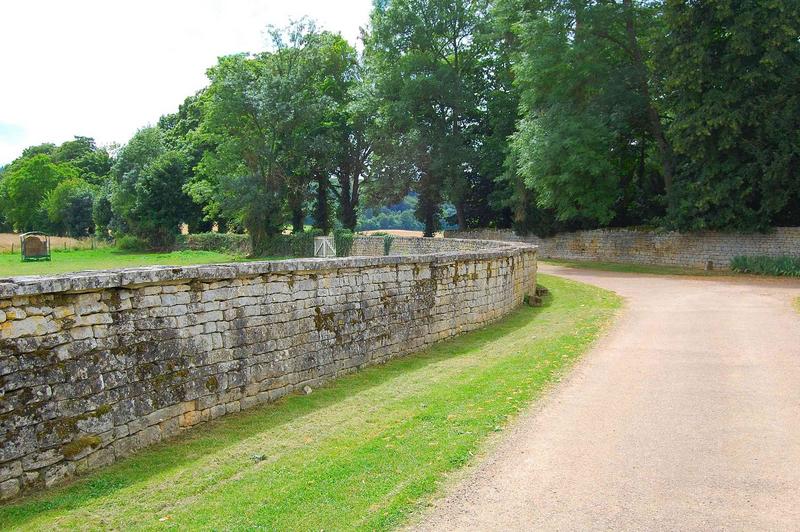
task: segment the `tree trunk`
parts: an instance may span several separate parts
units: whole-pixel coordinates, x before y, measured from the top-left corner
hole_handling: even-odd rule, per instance
[[[331,228],[330,219],[329,190],[330,183],[328,177],[323,173],[316,174],[317,188],[316,201],[314,219],[315,217],[315,227],[320,230],[326,235],[330,232]]]
[[[467,229],[466,225],[466,221],[464,211],[464,206],[463,201],[460,201],[455,204],[456,212],[457,222],[459,230],[463,231]]]
[[[260,256],[265,255],[268,249],[269,237],[265,227],[259,226],[254,227],[247,227],[251,237],[252,251],[252,256]]]
[[[425,215],[423,237],[433,237],[436,231],[437,226],[436,221],[435,215],[431,212],[426,212]]]
[[[340,221],[344,227],[354,232],[357,224],[357,216],[355,206],[357,203],[357,184],[352,184],[350,176],[342,174],[339,178],[340,187],[339,200],[339,205]]]
[[[436,199],[435,195],[435,191],[430,188],[433,184],[429,182],[427,187],[423,186],[420,191],[418,204],[415,213],[418,219],[424,223],[424,236],[428,237],[432,237],[438,228],[438,219],[439,203]]]
[[[299,233],[304,231],[305,214],[303,208],[303,196],[300,191],[290,189],[287,196],[288,207],[291,213],[292,233]]]
[[[305,216],[302,207],[295,207],[292,211],[292,233],[301,233],[305,230],[304,221]]]
[[[657,145],[662,165],[665,191],[668,195],[672,188],[674,168],[673,152],[664,132],[660,117],[657,110],[653,104],[649,89],[649,75],[638,40],[635,29],[632,0],[623,0],[623,6],[625,10],[626,34],[631,55],[638,74],[640,89],[647,105],[647,115],[650,131]]]

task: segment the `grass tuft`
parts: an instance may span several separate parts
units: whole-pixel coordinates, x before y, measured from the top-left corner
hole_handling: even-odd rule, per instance
[[[192,430],[170,442],[162,443],[67,486],[0,506],[0,528],[21,530],[96,529],[154,529],[166,526],[193,529],[384,530],[395,527],[430,500],[441,486],[446,473],[468,464],[490,434],[502,429],[582,355],[610,321],[621,301],[609,291],[541,274],[539,281],[549,289],[541,307],[522,307],[499,322],[412,355],[341,378],[309,395],[288,396],[275,404],[229,416]]]

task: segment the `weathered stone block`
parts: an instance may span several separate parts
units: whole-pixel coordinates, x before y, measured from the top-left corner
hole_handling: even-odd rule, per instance
[[[20,481],[15,478],[4,481],[0,483],[0,499],[8,499],[17,495],[20,491]]]

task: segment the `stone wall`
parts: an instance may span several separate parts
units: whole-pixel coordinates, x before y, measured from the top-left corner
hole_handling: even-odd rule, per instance
[[[778,228],[767,234],[755,233],[745,234],[710,232],[687,233],[650,231],[629,229],[606,229],[565,233],[546,238],[531,236],[521,237],[508,230],[494,230],[486,229],[461,232],[447,232],[445,237],[464,239],[488,239],[528,243],[538,245],[540,258],[684,266],[702,268],[710,261],[715,269],[728,269],[732,258],[739,256],[800,256],[800,227]]]
[[[421,349],[438,341],[482,326],[511,312],[535,289],[536,249],[529,245],[436,239],[397,239],[398,248],[414,255],[315,259],[89,272],[52,277],[0,278],[0,494],[4,499],[26,490],[49,486],[77,473],[101,466],[199,423],[261,403],[376,363]],[[361,241],[362,254],[369,252],[369,241]]]
[[[425,254],[443,252],[452,252],[475,251],[495,247],[499,241],[495,240],[474,238],[464,239],[422,238],[394,236],[391,245],[389,255],[404,255]],[[378,256],[384,254],[384,236],[356,236],[350,254],[354,256]]]

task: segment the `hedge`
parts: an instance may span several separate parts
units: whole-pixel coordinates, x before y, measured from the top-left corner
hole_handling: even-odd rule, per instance
[[[253,254],[252,243],[248,234],[215,233],[211,232],[178,236],[176,245],[178,249],[213,251],[235,255],[249,256]],[[314,257],[314,237],[321,235],[320,231],[315,229],[294,234],[278,234],[271,237],[263,249],[256,250],[255,256],[272,257]]]
[[[206,233],[198,233],[178,236],[176,242],[177,249],[185,250],[210,251],[244,256],[252,254],[252,244],[249,235],[244,234],[222,233],[208,232]]]

